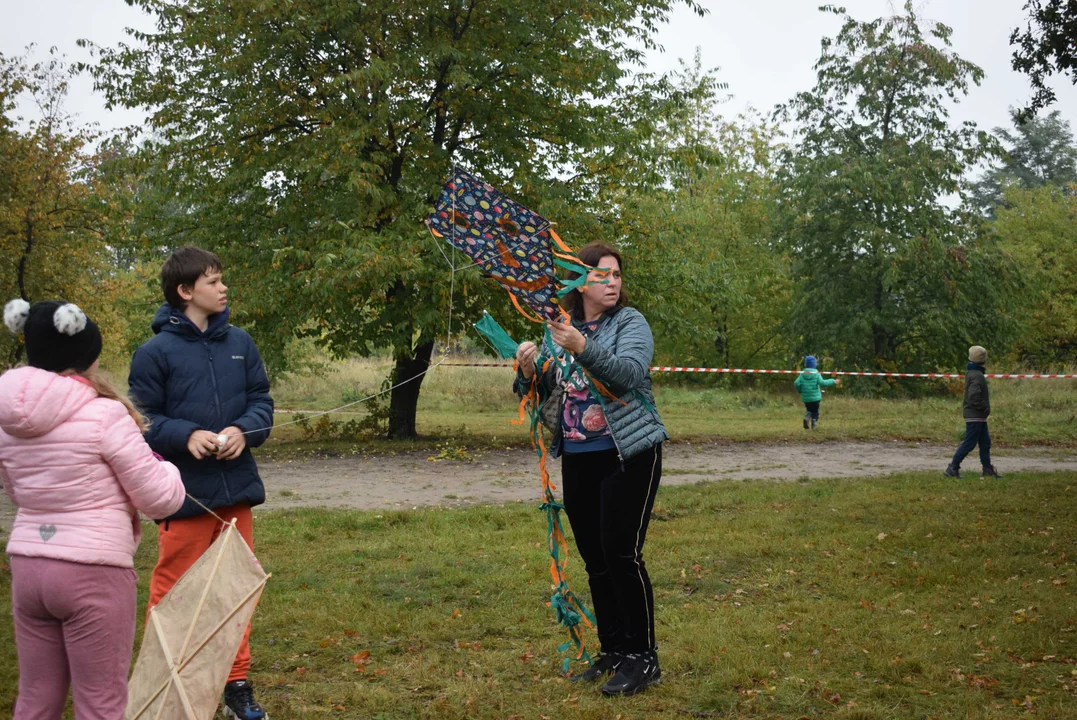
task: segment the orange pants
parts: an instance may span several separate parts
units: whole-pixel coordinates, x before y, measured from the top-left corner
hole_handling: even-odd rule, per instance
[[[180,578],[212,544],[225,528],[214,515],[207,514],[198,516],[162,522],[158,524],[159,558],[150,579],[150,592],[147,613],[158,603]],[[226,520],[236,519],[236,528],[253,551],[253,529],[251,508],[245,504],[215,509],[216,514]],[[249,645],[250,625],[248,627],[227,681],[247,679],[251,661]]]

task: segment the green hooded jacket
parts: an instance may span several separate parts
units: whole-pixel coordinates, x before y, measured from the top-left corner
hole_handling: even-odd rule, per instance
[[[836,379],[824,379],[816,369],[808,368],[803,370],[796,380],[794,384],[800,394],[802,401],[806,403],[813,402],[819,402],[822,398],[822,393],[821,388],[833,386],[837,383]]]

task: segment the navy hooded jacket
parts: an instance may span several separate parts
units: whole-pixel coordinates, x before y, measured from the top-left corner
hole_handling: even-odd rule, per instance
[[[166,303],[158,310],[151,325],[156,335],[136,350],[130,366],[129,383],[130,396],[152,424],[145,436],[150,447],[179,468],[187,492],[211,509],[237,504],[258,505],[265,501],[265,490],[250,449],[265,443],[273,423],[273,402],[269,394],[269,380],[254,341],[244,330],[228,324],[229,309],[212,316],[204,333],[181,312]],[[189,452],[186,445],[193,431],[201,429],[217,433],[233,424],[246,432],[247,446],[238,458],[226,462],[210,456],[198,461]],[[188,497],[180,510],[168,519],[197,516],[206,512]]]

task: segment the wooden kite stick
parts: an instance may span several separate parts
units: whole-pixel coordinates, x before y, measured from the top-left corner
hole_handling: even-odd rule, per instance
[[[150,704],[160,696],[162,691],[166,691],[169,684],[173,684],[182,703],[188,720],[198,720],[191,706],[174,660],[169,647],[162,627],[155,608],[150,611],[150,617],[158,639],[165,655],[168,659],[171,676],[169,681],[145,703],[135,716],[140,717]],[[167,703],[163,699],[154,719],[159,720]]]
[[[271,574],[265,577],[254,589],[245,596],[227,616],[223,618],[219,624],[215,627],[197,647],[192,650],[190,657],[181,664],[180,669],[183,669],[190,661],[230,620],[236,613],[240,611],[250,598],[263,589]]]
[[[212,582],[215,577],[225,553],[228,544],[231,539],[233,532],[236,532],[236,520],[234,517],[225,532],[225,536],[211,573],[207,581],[196,610],[193,616],[178,658],[178,660],[182,662],[186,654],[187,649],[196,624],[213,584]]]

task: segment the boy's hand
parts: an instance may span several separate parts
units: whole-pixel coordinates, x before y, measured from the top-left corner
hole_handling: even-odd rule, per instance
[[[201,460],[208,456],[216,453],[218,447],[216,441],[217,434],[204,430],[195,430],[188,439],[187,448],[194,458]]]
[[[232,460],[238,457],[242,453],[246,446],[246,437],[241,429],[235,426],[230,426],[221,431],[220,435],[227,438],[226,443],[218,450],[217,454],[218,460]]]

